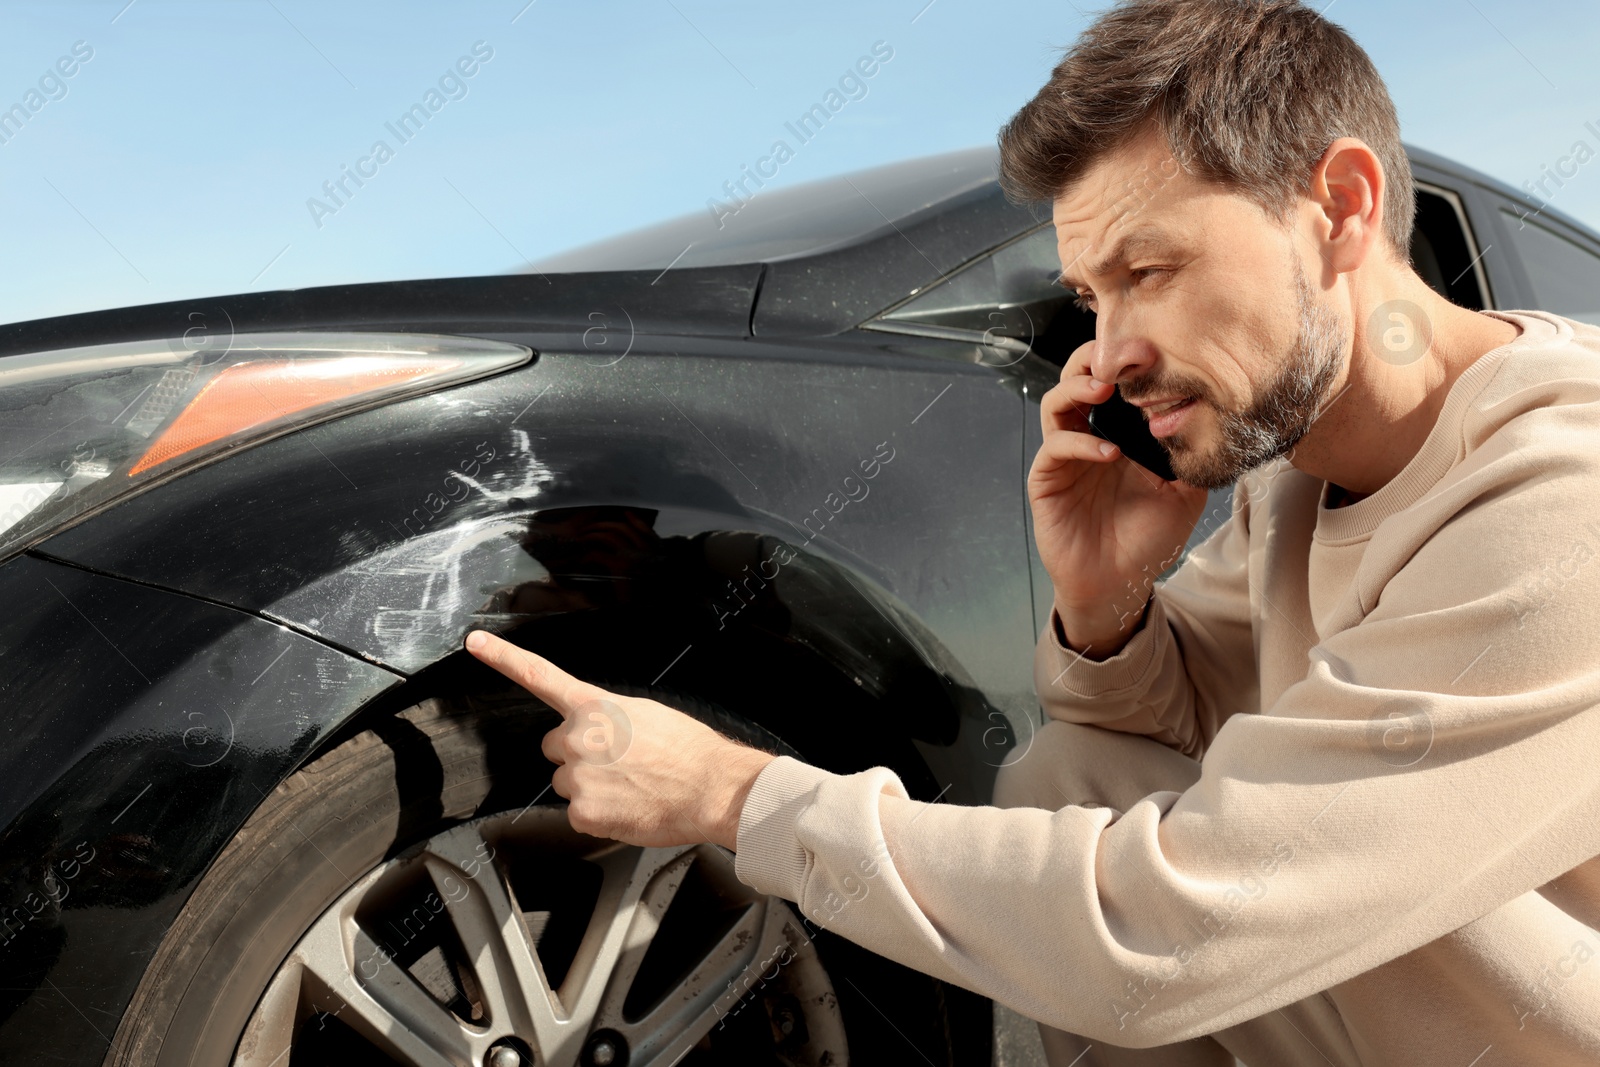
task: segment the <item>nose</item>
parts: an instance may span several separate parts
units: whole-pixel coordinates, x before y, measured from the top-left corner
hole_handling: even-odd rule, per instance
[[[1139,377],[1151,370],[1156,360],[1155,348],[1127,314],[1106,309],[1096,318],[1096,345],[1090,364],[1091,373],[1097,380],[1114,384]]]

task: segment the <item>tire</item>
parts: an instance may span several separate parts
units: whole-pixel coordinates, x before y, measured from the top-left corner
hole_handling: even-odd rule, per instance
[[[541,737],[559,722],[554,712],[522,692],[423,702],[360,730],[297,771],[272,791],[203,875],[159,947],[136,990],[104,1061],[107,1067],[215,1067],[216,1064],[268,1062],[258,1056],[262,1034],[294,1032],[276,1067],[338,1063],[339,1067],[408,1062],[393,1049],[377,1052],[362,1014],[329,1014],[318,967],[300,966],[300,993],[282,993],[292,965],[304,965],[307,951],[339,911],[414,891],[420,869],[437,876],[440,842],[481,838],[508,855],[519,850],[553,856],[562,849],[612,849],[611,857],[661,850],[636,850],[576,834],[566,825],[565,803],[548,790],[552,768],[538,752]],[[785,938],[796,953],[787,958],[816,961],[773,970],[744,963],[743,999],[732,981],[717,997],[721,1025],[675,1053],[690,1063],[988,1063],[988,1002],[900,966],[802,922],[778,899],[757,897],[731,877],[732,860],[724,850],[698,845],[637,882],[652,894],[668,868],[712,871],[697,892],[720,900],[741,891],[755,899],[737,905],[763,911],[762,945]],[[614,692],[653,697],[766,751],[797,755],[778,738],[728,710],[680,693],[606,682]],[[590,921],[566,922],[559,908],[538,914],[552,917],[532,935],[547,971],[546,944],[590,945]],[[469,863],[453,873],[475,879],[481,868],[512,885],[527,863],[480,849],[483,864]],[[407,945],[382,947],[362,960],[363,980],[389,962],[416,969]],[[475,985],[470,965],[446,971],[473,1013],[493,999]],[[524,1057],[505,1051],[475,1052],[485,1063],[527,1063],[532,1058],[525,1034],[498,1040]],[[626,993],[630,1003],[645,974],[677,966],[677,950],[664,950],[652,972],[649,951]],[[577,1062],[628,1064],[627,1044],[597,1060],[590,1035]],[[675,999],[709,1004],[709,986],[689,990],[702,966],[673,993]],[[718,1049],[772,1044],[770,1058]],[[639,1011],[666,1018],[667,992]],[[640,1043],[635,1060],[641,1064],[665,1047]],[[667,888],[672,909],[690,891]],[[430,986],[436,999],[453,996],[448,985]],[[657,918],[664,939],[673,911]],[[535,865],[548,882],[551,865],[542,859]]]

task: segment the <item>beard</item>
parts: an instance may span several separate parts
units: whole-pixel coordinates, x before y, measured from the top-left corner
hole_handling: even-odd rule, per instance
[[[1175,475],[1186,484],[1209,490],[1232,485],[1247,472],[1288,453],[1311,428],[1343,362],[1346,333],[1333,310],[1318,305],[1298,260],[1295,264],[1299,327],[1295,342],[1274,378],[1258,391],[1247,408],[1237,412],[1222,408],[1211,399],[1204,382],[1183,375],[1139,383],[1137,394],[1122,390],[1127,398],[1153,394],[1194,396],[1196,403],[1209,405],[1216,413],[1220,443],[1209,453],[1199,451],[1182,433],[1159,440],[1169,455]]]

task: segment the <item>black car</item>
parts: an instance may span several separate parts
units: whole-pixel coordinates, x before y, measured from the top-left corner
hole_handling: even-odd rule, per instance
[[[555,715],[462,653],[468,628],[488,627],[607,687],[673,704],[751,742],[840,772],[887,764],[926,801],[985,803],[999,765],[1025,751],[1040,716],[1030,665],[1052,592],[1032,546],[1024,478],[1040,438],[1037,400],[1094,325],[1061,288],[1048,208],[1007,203],[986,147],[761,194],[505,275],[245,294],[0,326],[0,1060],[7,1064],[490,1065],[987,1063],[993,1054],[990,1003],[854,947],[781,900],[758,897],[734,879],[730,854],[715,847],[638,850],[572,832],[537,745]],[[1413,149],[1419,210],[1414,262],[1437,291],[1467,307],[1536,307],[1600,322],[1600,236],[1490,180]]]

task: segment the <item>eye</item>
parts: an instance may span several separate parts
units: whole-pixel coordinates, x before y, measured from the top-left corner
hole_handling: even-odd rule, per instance
[[[1073,306],[1079,310],[1086,313],[1094,313],[1093,300],[1092,294],[1086,295],[1080,292],[1076,292],[1073,297],[1072,302]]]
[[[1143,282],[1157,275],[1163,274],[1167,272],[1167,268],[1157,267],[1147,267],[1134,269],[1130,271],[1137,282]]]

